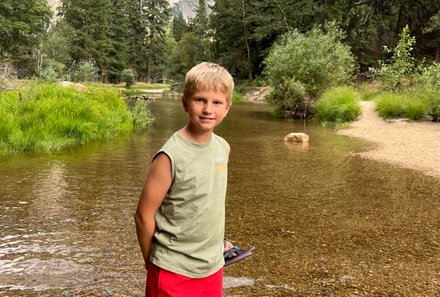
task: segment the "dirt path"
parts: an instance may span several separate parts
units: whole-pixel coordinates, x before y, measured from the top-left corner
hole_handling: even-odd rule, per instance
[[[433,176],[440,177],[440,124],[431,122],[416,122],[398,121],[389,123],[380,118],[377,113],[373,102],[361,101],[362,113],[362,117],[348,128],[338,131],[338,134],[361,138],[377,144],[376,148],[358,154],[363,157],[386,162],[402,167],[414,169],[421,171],[428,175]]]

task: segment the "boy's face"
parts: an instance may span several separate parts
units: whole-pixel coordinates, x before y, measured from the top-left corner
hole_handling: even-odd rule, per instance
[[[226,94],[221,91],[215,91],[204,88],[196,91],[190,98],[182,97],[182,102],[185,110],[188,114],[191,127],[200,132],[212,132],[215,127],[220,124],[227,114],[231,105],[226,98]]]

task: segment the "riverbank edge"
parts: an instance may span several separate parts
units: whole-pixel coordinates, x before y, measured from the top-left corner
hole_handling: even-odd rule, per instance
[[[440,178],[440,123],[429,122],[425,121],[418,122],[403,120],[396,120],[392,122],[388,122],[384,120],[378,115],[374,102],[368,101],[361,101],[362,115],[359,119],[348,126],[337,131],[336,134],[362,139],[376,145],[371,149],[353,154],[361,157],[391,164],[398,167],[413,169],[421,172],[429,176]]]

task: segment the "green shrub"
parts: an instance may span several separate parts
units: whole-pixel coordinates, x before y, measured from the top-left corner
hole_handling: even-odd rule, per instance
[[[94,61],[90,60],[91,61],[86,61],[74,62],[69,69],[68,73],[69,79],[75,82],[85,82],[87,81],[94,82],[98,81],[99,77],[99,69]]]
[[[39,80],[43,82],[52,83],[59,81],[60,79],[59,75],[55,68],[51,66],[46,66],[40,71],[39,76]]]
[[[380,116],[384,118],[396,118],[401,117],[405,115],[402,94],[385,92],[381,94],[376,98],[376,106]]]
[[[415,42],[415,38],[410,36],[409,26],[405,26],[401,33],[399,42],[393,50],[388,52],[393,52],[393,54],[389,62],[382,61],[378,69],[371,69],[371,71],[375,77],[379,78],[381,84],[381,88],[386,91],[398,91],[407,89],[412,86],[416,77],[416,66],[411,53],[414,47]]]
[[[385,118],[400,118],[398,117],[408,118],[412,120],[416,120],[420,119],[426,115],[430,114],[435,104],[440,104],[440,100],[438,100],[435,91],[424,88],[418,88],[415,90],[409,91],[398,94],[396,93],[384,93],[377,97],[376,102],[379,115]]]
[[[150,113],[148,103],[144,100],[136,100],[136,102],[133,109],[133,122],[136,128],[145,128],[151,125],[154,121],[154,119]]]
[[[404,110],[405,117],[406,117],[412,120],[416,120],[422,118],[425,113],[426,115],[426,103],[421,100],[405,100],[403,108]]]
[[[321,94],[332,87],[343,84],[352,78],[354,67],[354,59],[349,48],[340,41],[344,35],[334,26],[330,25],[325,33],[322,29],[315,28],[306,34],[294,31],[282,36],[273,46],[264,62],[265,66],[264,73],[273,90],[268,99],[280,109],[310,113],[313,109],[314,103]]]
[[[331,122],[340,123],[349,122],[355,120],[361,113],[361,109],[358,103],[358,93],[351,88],[347,87],[338,87],[325,92],[317,102],[316,107],[316,117],[319,121],[326,122]]]
[[[0,153],[5,154],[27,151],[48,151],[57,150],[69,145],[78,144],[83,144],[96,139],[105,139],[115,135],[131,131],[133,127],[132,116],[123,100],[116,91],[108,88],[89,87],[89,92],[85,93],[78,92],[72,88],[63,88],[54,84],[34,84],[24,88],[0,93],[0,146]]]
[[[126,87],[128,88],[134,84],[135,74],[133,70],[131,69],[124,69],[121,74],[121,80],[126,83]]]
[[[238,92],[234,91],[233,93],[232,100],[233,103],[239,103],[244,101],[244,95]]]

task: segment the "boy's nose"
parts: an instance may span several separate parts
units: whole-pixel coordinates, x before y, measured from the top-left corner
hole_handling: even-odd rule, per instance
[[[212,105],[210,103],[206,103],[203,110],[204,113],[210,114],[212,109]]]

